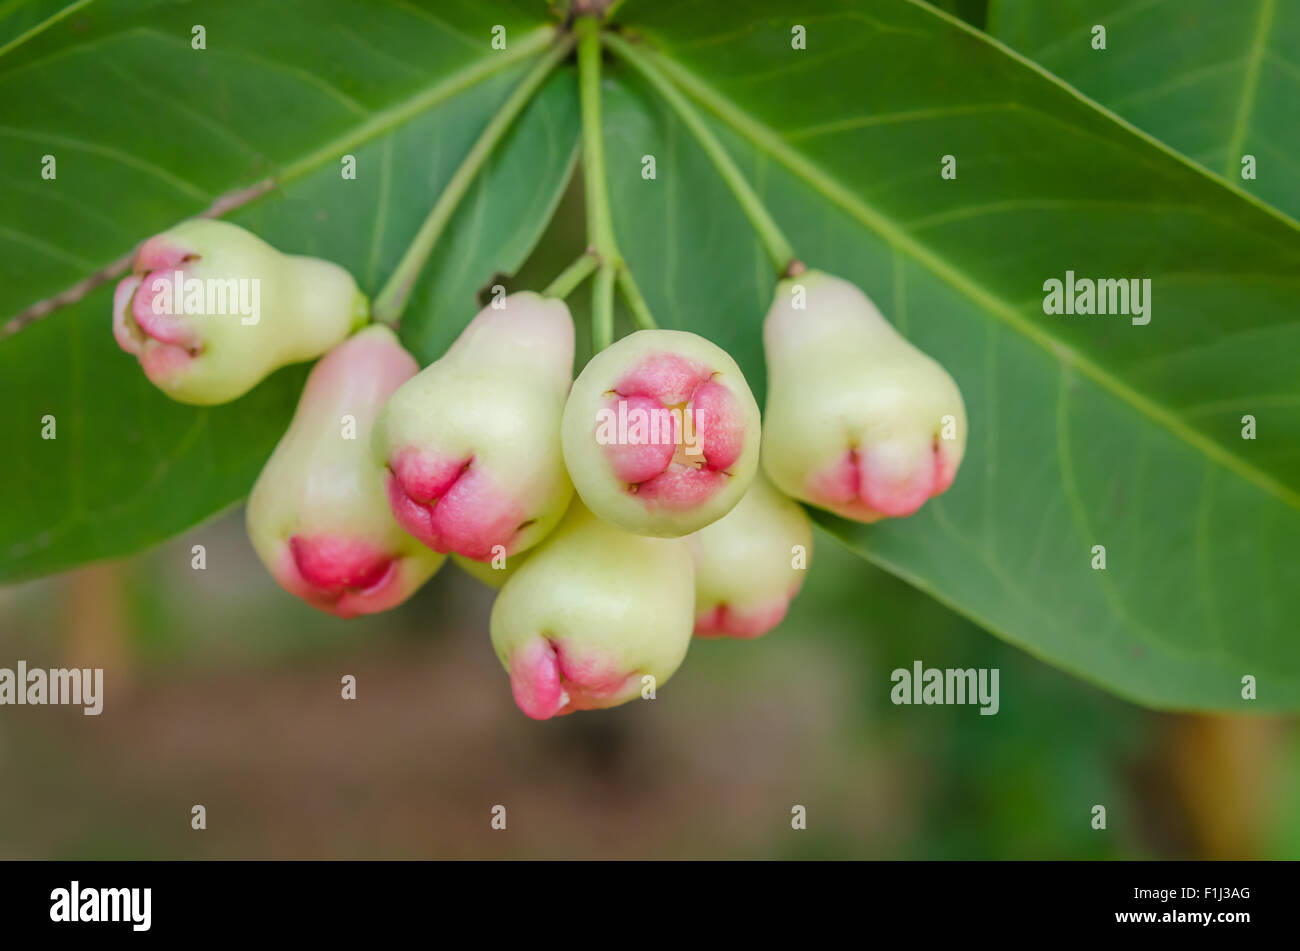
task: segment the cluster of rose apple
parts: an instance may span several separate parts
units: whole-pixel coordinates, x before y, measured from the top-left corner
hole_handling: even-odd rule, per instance
[[[640,330],[604,349],[573,379],[574,325],[564,301],[522,291],[486,306],[442,358],[422,370],[386,325],[368,323],[368,303],[344,268],[318,259],[287,256],[229,222],[195,219],[146,241],[114,297],[114,333],[153,383],[178,401],[207,405],[234,400],[280,366],[317,357],[293,419],[251,492],[246,521],[253,547],[281,586],[316,607],[343,617],[386,610],[405,600],[451,557],[499,591],[491,616],[491,637],[521,711],[535,718],[621,704],[663,684],[681,664],[693,635],[752,638],[777,626],[800,587],[812,543],[811,524],[798,500],[859,521],[908,515],[951,484],[964,450],[966,421],[959,390],[945,370],[902,338],[854,284],[810,270],[781,281],[762,329],[770,384],[764,420],[739,366],[718,346],[688,331]],[[189,308],[177,284],[219,286],[237,278],[259,282],[261,315],[255,323],[210,312],[212,298],[198,294]]]

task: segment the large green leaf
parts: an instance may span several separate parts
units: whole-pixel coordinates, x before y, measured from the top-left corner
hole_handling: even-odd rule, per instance
[[[529,4],[467,4],[455,11],[407,4],[250,2],[191,9],[172,5],[95,3],[40,30],[0,58],[0,183],[7,200],[0,231],[0,312],[10,316],[70,288],[128,254],[137,242],[229,194],[257,185],[259,197],[227,215],[286,251],[327,257],[349,268],[366,291],[376,293],[473,140],[546,43],[542,11]],[[117,348],[110,333],[110,282],[0,341],[0,437],[10,449],[0,485],[9,501],[0,517],[0,579],[22,578],[137,549],[185,528],[242,498],[286,425],[306,368],[288,368],[233,405],[202,410],[171,403],[144,380],[135,361]],[[425,363],[436,357],[477,308],[474,292],[497,272],[513,272],[528,255],[562,193],[576,154],[577,114],[572,74],[564,70],[548,82],[499,147],[451,222],[435,257],[413,295],[402,330],[405,341]],[[191,50],[189,29],[196,20],[207,28],[207,50]],[[507,26],[507,51],[491,50],[492,25]],[[56,155],[57,179],[41,180],[41,158]],[[56,417],[57,439],[41,439],[42,417]],[[342,178],[340,158],[356,157],[357,179]]]
[[[1296,99],[1300,91],[1300,4],[1290,0],[1095,0],[1087,5],[1026,0],[992,0],[988,25],[990,32],[1107,107],[1229,181],[1295,217],[1300,217],[1300,124],[1296,118]],[[1242,156],[1255,156],[1257,178],[1242,180]],[[1093,27],[1106,27],[1106,50],[1092,48]]]
[[[744,23],[720,5],[628,3],[621,17],[681,85],[706,105],[716,128],[808,263],[857,281],[906,335],[949,367],[965,392],[972,438],[955,486],[912,518],[866,526],[822,518],[848,545],[1015,644],[1135,700],[1164,707],[1242,709],[1300,708],[1300,641],[1292,635],[1300,593],[1300,404],[1294,358],[1300,344],[1294,301],[1300,278],[1300,234],[1284,220],[1152,142],[966,26],[916,3],[750,3]],[[629,70],[607,92],[607,144],[618,238],[661,324],[696,329],[732,350],[759,392],[764,374],[757,333],[774,284],[769,266],[720,179],[685,130]],[[1081,276],[1152,279],[1151,324],[1134,327],[1126,317],[1049,317],[1042,312],[1043,282],[1070,269]],[[1241,415],[1257,416],[1259,439],[1241,439]],[[1259,678],[1259,700],[1241,700],[1245,675]],[[957,157],[957,179],[939,177],[944,154]],[[795,23],[807,27],[807,50],[790,47]],[[1107,570],[1093,571],[1091,548],[1107,548]],[[640,177],[645,154],[658,159],[655,180]]]
[[[1285,544],[1300,536],[1300,403],[1292,357],[1300,340],[1294,312],[1300,245],[1295,223],[1212,177],[968,27],[919,3],[755,0],[740,20],[731,5],[630,0],[619,16],[695,99],[809,263],[860,282],[908,336],[951,368],[967,396],[972,438],[955,487],[912,519],[868,527],[823,519],[849,546],[1028,651],[1142,702],[1173,708],[1300,708],[1300,645],[1286,630],[1300,597],[1300,564]],[[541,48],[541,6],[378,4],[222,4],[204,13],[208,50],[188,48],[192,9],[147,2],[92,5],[24,27],[0,59],[0,178],[12,199],[0,232],[0,308],[14,314],[116,261],[139,239],[233,191],[274,179],[276,187],[232,216],[288,250],[338,259],[373,292],[474,135]],[[234,406],[199,412],[165,402],[108,336],[106,286],[0,343],[7,444],[17,449],[3,484],[15,501],[0,521],[0,575],[33,574],[142,546],[241,496],[283,425],[303,368],[289,369]],[[735,353],[761,399],[764,373],[758,329],[774,284],[769,266],[727,190],[684,129],[630,72],[616,70],[605,84],[610,180],[618,237],[660,322],[703,332]],[[527,256],[571,169],[576,118],[570,74],[548,84],[462,207],[404,325],[405,337],[426,361],[437,354],[473,310],[470,291]],[[1088,277],[1152,279],[1152,323],[1140,328],[1121,318],[1045,316],[1042,283],[1069,270]],[[512,49],[490,53],[485,40],[492,23],[507,25]],[[336,164],[345,151],[357,155],[361,177],[344,182]],[[58,183],[38,179],[44,153],[59,155]],[[39,440],[42,414],[59,417],[59,440]],[[1259,701],[1240,700],[1242,676],[1259,678]],[[1241,440],[1241,415],[1257,417],[1259,439]],[[957,179],[939,177],[942,156],[956,156]],[[1108,569],[1091,570],[1096,544],[1107,546]],[[807,27],[807,50],[790,45],[794,25]],[[642,178],[644,155],[657,157],[657,178]]]

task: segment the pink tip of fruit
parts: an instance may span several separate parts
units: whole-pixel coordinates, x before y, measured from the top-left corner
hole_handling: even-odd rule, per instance
[[[121,280],[114,290],[113,319],[113,332],[115,340],[123,350],[137,357],[148,379],[164,388],[187,372],[194,357],[188,333],[181,331],[179,322],[166,323],[171,318],[159,318],[149,310],[144,325],[140,320],[141,301],[149,295],[144,283],[149,279],[132,275]]]
[[[399,561],[363,541],[332,536],[293,536],[289,537],[286,554],[276,576],[286,588],[317,607],[345,618],[386,609],[400,603],[404,594],[398,581]]]
[[[428,454],[407,451],[392,460],[386,481],[390,506],[396,519],[405,530],[437,552],[453,552],[478,561],[490,560],[495,546],[503,546],[508,554],[519,531],[526,524],[523,510],[494,484],[488,473],[468,460],[437,458]]]
[[[647,442],[609,443],[606,448],[615,474],[623,482],[635,484],[647,481],[665,470],[671,462],[676,450],[678,436],[677,427],[672,417],[661,417],[665,425],[654,426],[654,431],[647,433]],[[644,396],[614,396],[607,399],[606,408],[616,414],[621,411],[630,417],[641,413],[643,419],[653,418],[650,414],[663,409],[657,400]]]
[[[933,495],[941,494],[951,487],[957,473],[957,465],[953,460],[951,454],[945,452],[940,448],[936,448],[934,456],[934,486]]]
[[[694,392],[690,405],[697,422],[702,455],[709,469],[724,470],[732,466],[740,456],[744,447],[744,425],[736,410],[735,400],[730,391],[717,382],[710,381],[705,383]]]
[[[647,355],[619,381],[605,407],[624,412],[629,419],[655,420],[641,440],[621,439],[604,447],[614,473],[646,506],[684,511],[704,503],[724,486],[729,475],[726,470],[738,460],[744,447],[744,426],[731,391],[714,380],[710,368],[671,352]],[[628,436],[635,431],[628,425]]]
[[[539,639],[531,642],[511,656],[510,671],[512,692],[517,705],[530,718],[541,720],[548,719],[559,713],[570,701],[562,686],[558,656],[549,642]]]
[[[849,449],[835,463],[809,477],[808,490],[812,501],[849,517],[871,522],[882,517],[905,517],[914,514],[928,499],[945,491],[953,482],[956,468],[936,444],[927,460],[918,465],[900,464],[899,458],[888,451],[888,447],[864,450]]]
[[[512,692],[519,709],[531,718],[542,720],[580,710],[606,707],[621,700],[634,685],[630,683],[637,674],[616,673],[600,655],[570,656],[562,642],[537,638],[515,652],[510,659],[510,672]]]
[[[183,262],[198,257],[191,250],[175,243],[173,239],[165,235],[157,235],[145,241],[137,253],[133,263],[133,269],[138,274],[153,271],[174,269]]]
[[[781,598],[764,606],[746,611],[738,611],[723,603],[697,616],[695,624],[695,636],[707,638],[726,637],[749,639],[757,637],[775,628],[784,618],[788,609],[789,599]]]
[[[621,379],[615,389],[621,395],[650,397],[666,405],[674,405],[687,402],[695,391],[712,377],[712,373],[706,366],[674,353],[658,353],[646,356]]]
[[[131,313],[137,325],[147,335],[163,343],[181,346],[192,346],[197,342],[193,334],[177,316],[171,313],[169,306],[174,299],[172,289],[176,276],[175,271],[153,274],[146,274],[131,300]]]
[[[381,581],[392,568],[393,559],[360,541],[326,536],[305,537],[294,534],[289,540],[290,550],[300,574],[306,581],[322,591],[340,591],[346,589],[367,589]]]
[[[393,459],[390,469],[405,493],[413,501],[422,505],[427,505],[435,501],[448,491],[470,464],[472,460],[462,459],[437,458],[429,454],[407,451]]]
[[[648,507],[676,511],[686,511],[704,503],[722,489],[728,477],[726,473],[706,468],[699,468],[674,462],[658,475],[637,485],[635,489],[637,498]]]
[[[141,366],[147,378],[156,385],[165,388],[188,370],[194,358],[187,349],[169,344],[156,343],[149,346],[144,346],[138,354]]]
[[[134,295],[141,282],[139,277],[132,275],[124,278],[118,283],[114,291],[113,314],[113,331],[115,339],[123,350],[134,355],[140,355],[141,344],[128,321],[128,312]]]

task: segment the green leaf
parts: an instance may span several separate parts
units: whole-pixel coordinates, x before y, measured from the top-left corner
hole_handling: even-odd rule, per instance
[[[1144,704],[1189,709],[1300,709],[1300,643],[1291,630],[1300,598],[1300,404],[1294,360],[1300,341],[1294,303],[1300,278],[1300,236],[1295,227],[1123,124],[984,36],[920,4],[750,3],[744,23],[713,5],[629,3],[620,16],[676,81],[708,108],[716,129],[808,264],[857,281],[909,338],[948,367],[963,389],[971,422],[968,453],[953,489],[911,518],[864,526],[822,516],[823,523],[855,550],[1033,654]],[[758,333],[775,282],[761,249],[703,153],[628,68],[606,92],[608,162],[618,241],[661,325],[694,329],[733,351],[759,395],[764,374]],[[1043,283],[1068,271],[1087,277],[1152,279],[1151,323],[1136,327],[1125,317],[1045,316]],[[1257,417],[1259,439],[1243,441],[1241,416]],[[1245,675],[1259,679],[1258,701],[1240,698]],[[941,157],[956,156],[957,179],[940,178]],[[807,28],[807,50],[790,48],[795,23]],[[1094,545],[1106,546],[1107,570],[1091,569]],[[641,178],[643,155],[656,156],[656,179]]]
[[[975,27],[981,29],[985,28],[988,12],[989,0],[934,0],[932,5],[946,13],[963,20]]]
[[[137,242],[245,188],[255,197],[226,216],[287,252],[331,258],[349,269],[368,293],[376,293],[464,153],[547,41],[542,9],[531,3],[465,4],[454,11],[405,3],[257,3],[250,0],[193,10],[169,5],[95,3],[31,36],[0,58],[0,182],[7,199],[0,232],[0,314],[13,315],[64,292],[130,254]],[[139,549],[184,529],[243,498],[288,421],[307,367],[286,368],[239,402],[207,410],[178,405],[161,395],[111,339],[111,281],[0,340],[0,439],[12,449],[0,483],[11,503],[0,517],[0,580],[28,577]],[[512,272],[527,257],[564,189],[577,151],[577,112],[571,72],[554,75],[511,130],[454,216],[408,308],[402,338],[424,363],[435,358],[478,308],[474,292],[499,272]],[[206,50],[192,50],[189,31],[197,18],[206,26]],[[494,24],[507,27],[507,50],[489,46]],[[56,156],[57,179],[40,178],[44,154]],[[41,439],[42,418],[55,416],[57,439]],[[356,180],[341,177],[343,155],[356,157]]]
[[[22,45],[65,18],[73,15],[93,0],[12,0],[0,5],[0,57]]]
[[[1097,0],[1086,7],[1070,3],[1043,3],[1032,0],[992,0],[988,27],[991,33],[1129,121],[1239,187],[1295,217],[1300,217],[1300,128],[1294,105],[1300,90],[1300,5],[1286,0],[1244,0],[1230,4],[1217,0]],[[1242,179],[1243,155],[1254,155],[1256,179]],[[1106,50],[1093,49],[1093,27],[1106,27]]]

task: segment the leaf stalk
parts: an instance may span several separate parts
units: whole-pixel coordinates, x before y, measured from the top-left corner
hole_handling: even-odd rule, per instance
[[[563,270],[542,292],[543,296],[564,300],[599,267],[600,259],[593,251],[589,250],[580,256]]]
[[[583,164],[588,230],[592,250],[600,262],[593,285],[592,312],[592,335],[594,349],[598,352],[613,343],[613,296],[616,285],[621,291],[638,327],[648,329],[657,326],[618,248],[614,232],[608,194],[601,112],[601,22],[596,16],[580,16],[574,23],[577,45],[583,145]]]
[[[649,54],[616,33],[607,31],[602,36],[605,45],[639,73],[669,105],[693,135],[734,195],[768,253],[778,274],[784,277],[793,276],[805,270],[803,263],[798,259],[793,248],[755,191],[724,147],[688,100],[655,65]]]
[[[542,84],[573,47],[574,37],[563,32],[508,97],[484,129],[450,179],[392,274],[373,302],[372,313],[375,320],[396,328],[416,282],[438,240],[459,204],[499,142]]]

